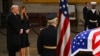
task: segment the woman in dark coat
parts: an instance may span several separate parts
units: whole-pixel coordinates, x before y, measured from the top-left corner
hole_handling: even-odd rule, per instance
[[[7,48],[9,56],[16,56],[16,52],[20,50],[21,48],[21,43],[20,45],[21,41],[20,34],[24,33],[23,32],[23,28],[22,30],[21,27],[20,15],[18,15],[19,11],[19,9],[18,5],[12,5],[11,9],[11,13],[8,15],[7,26]]]
[[[21,56],[25,56],[26,48],[27,47],[29,47],[29,42],[28,35],[30,28],[29,30],[30,25],[27,14],[26,13],[26,8],[27,7],[23,6],[21,8],[21,21],[23,30],[23,34],[21,34]]]

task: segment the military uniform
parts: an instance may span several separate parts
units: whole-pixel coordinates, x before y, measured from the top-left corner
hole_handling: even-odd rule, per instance
[[[51,25],[50,25],[42,30],[41,31],[39,36],[38,37],[37,46],[39,55],[42,56],[56,56],[56,52],[57,38],[57,31],[56,27],[55,27]]]
[[[96,9],[93,13],[92,8],[90,11],[89,9],[88,16],[88,29],[92,29],[98,27],[98,22],[99,24],[98,20],[99,22],[99,15]]]
[[[99,23],[99,12],[96,8],[96,6],[97,2],[91,2],[92,7],[91,11],[90,9],[87,15],[88,19],[88,29],[92,29],[98,27]]]

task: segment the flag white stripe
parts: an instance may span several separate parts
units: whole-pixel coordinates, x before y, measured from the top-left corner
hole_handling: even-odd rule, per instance
[[[65,47],[65,46],[64,37],[63,39],[63,41],[61,47],[60,56],[63,56],[64,51]],[[65,19],[65,17],[62,13],[61,18],[61,28],[62,26],[61,30],[62,30]],[[62,36],[65,37],[65,33],[64,36]]]
[[[70,22],[69,22],[65,33],[63,37],[64,37],[63,40],[61,47],[60,56],[63,56],[64,52],[64,50],[69,39],[70,33]],[[58,41],[60,39],[60,35],[62,28],[64,25],[63,26],[65,19],[66,19],[64,15],[62,13],[61,18],[60,25],[59,29],[60,28],[58,31],[59,33],[58,38],[59,36]]]
[[[76,50],[75,52],[71,54],[71,56],[75,56],[79,51],[91,51],[93,50],[83,49],[79,48],[81,49]]]
[[[64,51],[64,50],[66,46],[66,45],[68,42],[70,34],[70,23],[69,23],[65,33],[63,37],[64,37],[63,40],[63,42],[61,48],[61,55],[59,56],[65,56],[63,55]]]
[[[96,36],[95,44],[96,43],[99,41],[100,41],[100,35]]]
[[[94,33],[100,31],[100,28],[95,28],[97,29],[92,30],[89,35],[89,37],[88,41],[89,39],[88,44],[88,49],[91,50],[93,51],[93,55],[95,53],[94,50],[92,50],[92,41]],[[99,49],[100,49],[100,48],[99,47]],[[97,48],[97,50],[98,50],[98,49]]]
[[[99,46],[94,50],[93,51],[94,56],[96,53],[100,52],[100,46]]]
[[[65,34],[67,38],[65,38],[65,44],[66,42],[65,46],[67,44],[69,39],[70,39],[70,21],[69,21],[66,33]],[[71,45],[70,43],[70,47],[69,51],[68,56],[71,56]]]
[[[63,25],[63,23],[65,19],[62,18],[65,18],[62,13],[61,16],[60,20],[61,20],[58,27],[58,31],[57,35],[58,39],[57,37],[57,43],[59,43],[59,41],[61,34],[60,36]]]
[[[92,41],[91,41],[95,32],[100,31],[100,29],[95,29],[91,31],[88,37],[89,37],[88,40],[88,49],[91,50],[92,48]]]

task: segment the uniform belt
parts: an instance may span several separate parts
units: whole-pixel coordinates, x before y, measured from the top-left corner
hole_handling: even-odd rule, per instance
[[[49,49],[56,49],[56,46],[48,46],[44,45],[44,48]]]
[[[97,20],[88,20],[93,23],[97,23]]]

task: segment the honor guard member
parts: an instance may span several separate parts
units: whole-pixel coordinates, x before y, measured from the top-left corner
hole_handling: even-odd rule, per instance
[[[57,27],[56,29],[57,21],[56,22],[57,18],[54,18],[55,16],[51,14],[49,15],[47,15],[48,22],[48,26],[46,28],[42,29],[38,37],[37,43],[37,47],[39,55],[42,56],[56,56],[56,52],[57,38]]]
[[[87,22],[88,24],[87,20],[88,22],[87,14],[90,8],[89,9],[90,3],[86,2],[85,5],[85,7],[83,9],[83,13],[84,25],[84,30],[88,29],[87,28]]]
[[[88,29],[92,29],[98,27],[99,16],[99,12],[96,8],[96,6],[97,2],[90,2],[90,3],[92,7],[89,11],[87,15],[89,16],[87,16],[88,18]]]

